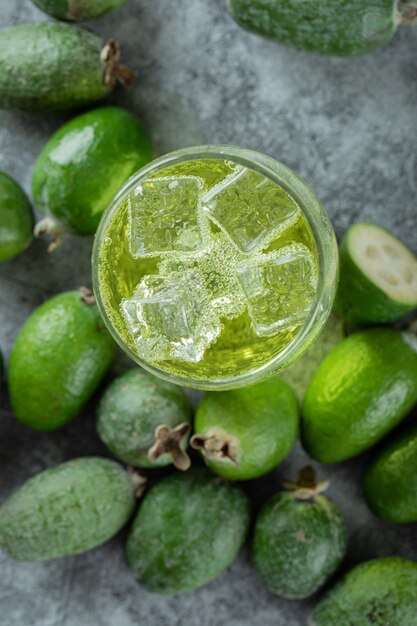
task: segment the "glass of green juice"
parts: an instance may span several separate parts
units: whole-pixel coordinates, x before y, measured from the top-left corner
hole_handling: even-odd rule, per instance
[[[154,374],[181,385],[202,389],[230,389],[263,380],[291,363],[307,349],[321,330],[331,310],[336,288],[338,268],[337,244],[329,218],[313,192],[293,171],[271,157],[241,147],[208,145],[181,149],[158,158],[134,174],[119,192],[103,216],[95,238],[93,254],[93,282],[97,302],[109,330],[122,349],[137,363]]]

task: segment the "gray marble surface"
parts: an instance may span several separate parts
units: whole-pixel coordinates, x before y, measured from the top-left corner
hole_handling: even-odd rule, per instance
[[[232,143],[257,149],[279,159],[300,173],[318,194],[328,210],[339,237],[353,220],[366,219],[381,223],[399,235],[417,252],[416,170],[417,28],[404,29],[384,48],[365,57],[348,60],[321,58],[276,45],[239,29],[227,15],[224,0],[131,0],[120,10],[90,25],[93,30],[122,41],[125,60],[139,73],[135,87],[127,92],[118,91],[110,100],[124,106],[142,118],[151,131],[158,153],[189,145],[208,143]],[[78,557],[41,564],[18,564],[0,554],[0,626],[13,626],[302,626],[313,601],[289,602],[273,597],[264,587],[251,566],[247,550],[227,572],[202,589],[176,597],[161,597],[148,593],[135,582],[124,563],[122,534],[105,546]],[[34,307],[56,292],[90,283],[90,239],[69,238],[54,256],[47,255],[43,242],[36,242],[22,257],[0,266],[0,346],[7,356],[20,326]],[[40,434],[27,430],[13,419],[4,388],[0,397],[0,500],[32,474],[74,456],[105,452],[94,434],[94,402],[70,426],[51,434]],[[318,471],[332,478],[330,493],[345,513],[351,536],[349,551],[344,567],[369,558],[393,553],[417,559],[417,526],[398,527],[376,520],[368,511],[359,492],[364,459],[360,459]],[[0,168],[14,176],[29,191],[32,165],[40,148],[65,117],[44,117],[0,111]],[[307,459],[299,447],[273,474],[248,486],[255,508]],[[0,0],[0,26],[48,19],[27,0]]]

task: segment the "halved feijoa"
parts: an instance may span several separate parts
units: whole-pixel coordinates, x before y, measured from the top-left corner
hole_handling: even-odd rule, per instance
[[[395,321],[417,308],[417,258],[409,248],[396,237],[380,226],[369,223],[356,223],[349,228],[340,246],[340,280],[336,302],[337,309],[345,320],[357,324],[376,324]]]

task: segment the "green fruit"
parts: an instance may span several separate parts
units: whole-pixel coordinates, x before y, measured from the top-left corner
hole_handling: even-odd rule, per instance
[[[357,455],[375,444],[401,421],[417,401],[417,366],[416,339],[410,334],[393,329],[379,328],[358,332],[343,340],[322,362],[307,389],[302,410],[302,438],[305,448],[312,457],[324,463],[335,463]]]
[[[133,512],[135,504],[134,489],[127,473],[120,465],[107,459],[95,457],[88,457],[75,459],[46,470],[31,478],[5,501],[0,508],[0,547],[8,554],[17,560],[30,561],[39,561],[73,555],[89,550],[104,543],[116,534],[125,524]]]
[[[97,414],[97,432],[104,443],[114,456],[132,466],[149,468],[160,467],[173,463],[180,469],[187,469],[191,463],[185,452],[187,445],[191,419],[191,408],[186,395],[181,388],[158,378],[140,369],[132,369],[119,376],[109,385],[100,402]]]
[[[210,469],[227,478],[241,480],[253,479],[270,471],[280,463],[290,451],[294,444],[298,433],[298,405],[294,394],[289,386],[277,378],[272,378],[262,383],[233,391],[215,392],[207,394],[197,409],[194,428],[196,433],[192,438],[191,443],[194,448],[200,450]]]
[[[366,471],[364,479],[364,491],[367,502],[371,509],[379,516],[391,522],[402,523],[417,522],[417,425],[414,425],[386,443],[371,461]]]
[[[250,519],[249,504],[243,492],[213,475],[202,467],[185,473],[176,473],[163,479],[147,493],[136,517],[127,544],[127,560],[136,577],[150,591],[166,594],[176,593],[200,587],[216,577],[234,561],[243,545],[247,534]]]
[[[336,570],[344,558],[347,545],[347,531],[342,514],[332,501],[320,494],[329,485],[328,481],[315,485],[314,473],[309,467],[300,472],[300,482],[294,485],[290,483],[285,486],[292,488],[292,493],[284,492],[278,493],[265,504],[258,516],[256,523],[252,551],[255,567],[271,592],[279,596],[292,599],[308,597],[317,591]]]
[[[80,290],[60,294],[49,299],[32,313],[21,329],[12,350],[9,365],[9,393],[13,411],[20,422],[36,430],[44,431],[57,429],[64,425],[77,415],[93,393],[113,361],[115,345],[105,327],[89,290]]]
[[[0,107],[32,111],[60,111],[80,107],[102,98],[109,93],[118,81],[126,85],[132,81],[133,75],[130,71],[119,63],[120,49],[118,43],[110,39],[106,44],[99,36],[80,27],[64,24],[48,22],[26,24],[0,29]]]
[[[416,19],[416,2],[399,3],[395,0],[350,0],[310,0],[306,1],[294,0],[228,0],[229,12],[240,26],[284,44],[292,45],[296,48],[325,55],[349,56],[367,53],[389,41],[395,33],[398,25],[410,23]]]
[[[33,3],[46,13],[56,18],[71,21],[79,21],[95,19],[104,15],[110,11],[124,4],[127,0],[32,0]]]
[[[20,186],[10,177],[5,173],[0,171],[0,262],[11,259],[25,250],[32,240],[33,222],[33,213],[28,198]]]
[[[32,179],[33,196],[36,207],[48,217],[37,224],[35,232],[38,236],[49,233],[54,235],[56,247],[64,230],[70,230],[80,235],[90,235],[94,234],[104,211],[118,190],[131,175],[152,159],[150,140],[137,118],[127,111],[118,107],[108,106],[91,110],[72,119],[55,132],[41,151],[36,161]]]
[[[309,621],[310,626],[415,626],[417,611],[417,562],[398,557],[386,557],[365,562],[353,568],[338,585],[328,592],[315,608]]]
[[[376,324],[395,321],[417,308],[417,258],[402,242],[380,226],[367,223],[357,223],[350,227],[340,245],[340,279],[336,303],[337,309],[346,321],[356,324]]]

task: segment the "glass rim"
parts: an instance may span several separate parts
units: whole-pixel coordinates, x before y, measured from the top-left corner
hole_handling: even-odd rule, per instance
[[[207,390],[220,390],[240,387],[263,380],[278,370],[288,365],[302,353],[311,331],[316,327],[315,337],[323,326],[330,312],[336,289],[338,270],[338,253],[336,239],[329,217],[315,194],[303,180],[292,170],[276,159],[251,149],[226,144],[192,146],[173,151],[155,159],[140,169],[128,179],[112,200],[103,214],[94,238],[92,257],[92,265],[93,289],[98,307],[107,328],[119,347],[137,364],[156,376],[185,387]],[[211,379],[195,379],[168,372],[142,359],[122,338],[115,329],[107,314],[101,295],[99,280],[98,261],[101,242],[106,228],[121,204],[140,182],[161,169],[190,160],[220,158],[229,159],[263,174],[283,187],[297,201],[311,228],[316,246],[318,258],[318,284],[315,298],[305,322],[287,346],[269,361],[249,371],[225,378]],[[323,317],[323,304],[327,299],[328,309]]]

